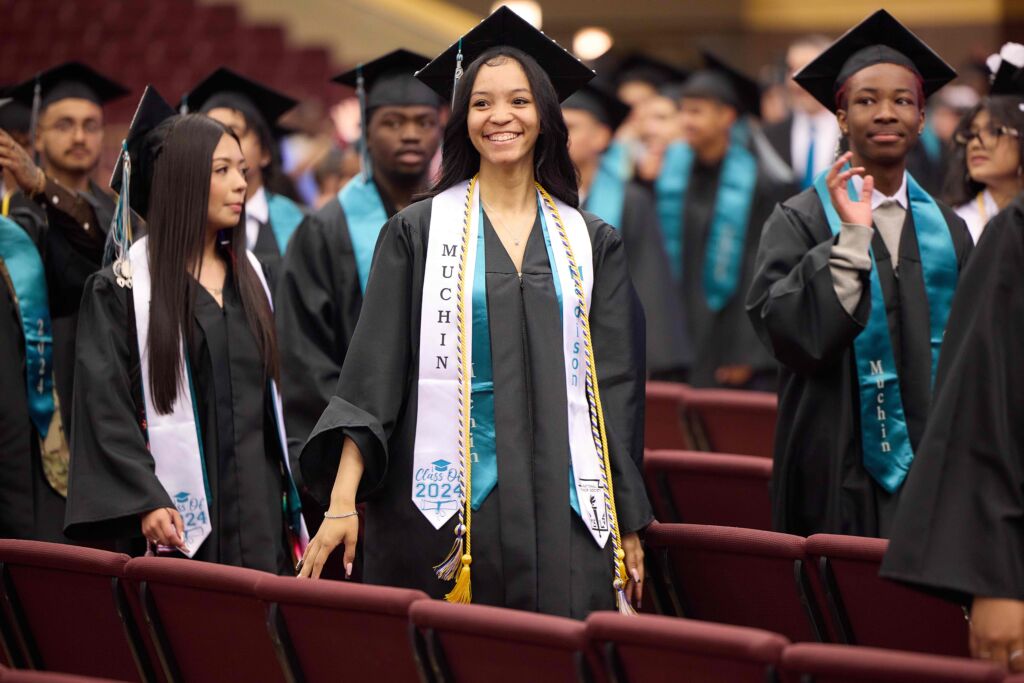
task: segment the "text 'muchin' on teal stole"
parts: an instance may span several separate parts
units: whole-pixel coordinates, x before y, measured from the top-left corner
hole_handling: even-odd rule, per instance
[[[722,165],[705,255],[702,280],[706,304],[713,311],[721,311],[736,294],[742,274],[743,253],[757,179],[757,159],[746,145],[749,133],[745,122],[737,122],[730,131],[730,144]],[[682,277],[685,232],[684,219],[688,187],[696,155],[689,145],[679,142],[669,145],[664,157],[661,171],[655,183],[657,207],[666,249],[674,275],[678,282]]]
[[[860,403],[861,441],[864,466],[877,483],[890,493],[897,491],[905,480],[914,457],[907,426],[888,323],[885,302],[874,253],[872,248],[870,279],[870,313],[866,326],[854,341]],[[931,355],[931,380],[933,385],[943,336],[959,274],[956,252],[946,221],[935,200],[907,173],[908,198],[918,245],[928,303]],[[841,228],[841,221],[833,205],[827,187],[825,170],[815,179],[814,186],[825,212],[832,234],[839,235]],[[856,202],[858,194],[852,181],[848,185],[849,196]]]
[[[373,180],[360,173],[353,177],[339,192],[338,199],[345,214],[356,263],[361,291],[365,293],[377,241],[381,231],[389,219],[378,190]]]

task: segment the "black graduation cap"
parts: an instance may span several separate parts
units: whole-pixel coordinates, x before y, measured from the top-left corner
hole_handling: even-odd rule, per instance
[[[382,106],[438,106],[442,103],[436,93],[415,77],[415,72],[428,64],[429,58],[404,49],[398,49],[333,78],[332,81],[358,89],[360,76],[362,77],[366,109],[372,109]]]
[[[10,133],[28,134],[31,126],[31,108],[22,103],[8,96],[6,89],[0,88],[0,129]]]
[[[1011,96],[1024,97],[1024,68],[1018,67],[1005,59],[1001,61],[999,68],[993,76],[989,96],[1007,95]]]
[[[152,86],[147,86],[135,112],[125,139],[125,144],[131,160],[131,170],[129,200],[131,208],[144,219],[147,214],[154,166],[170,128],[170,120],[176,116],[176,112]],[[110,182],[110,187],[116,192],[121,193],[124,179],[124,160],[122,154],[115,167]]]
[[[702,50],[703,68],[692,75],[678,91],[679,98],[692,97],[701,97],[715,99],[734,108],[741,114],[747,114],[760,117],[761,109],[761,89],[757,82],[710,51]]]
[[[577,109],[585,111],[591,114],[599,121],[614,131],[623,123],[630,113],[630,107],[621,100],[605,85],[591,82],[585,85],[565,100],[562,105],[563,109]]]
[[[262,120],[275,136],[282,134],[285,130],[277,126],[278,119],[297,105],[298,101],[263,84],[241,75],[225,67],[221,67],[196,84],[193,88],[184,94],[179,104],[179,109],[182,113],[195,112],[208,112],[213,109],[223,107],[241,111],[247,119],[257,116]]]
[[[849,78],[860,70],[879,63],[891,63],[905,67],[921,77],[925,96],[929,96],[956,77],[956,72],[935,52],[889,13],[882,8],[845,33],[815,59],[794,76],[794,80],[831,111],[837,111],[836,94]]]
[[[682,82],[690,76],[690,71],[640,53],[633,53],[620,62],[616,71],[616,84],[621,85],[628,82],[640,82],[647,83],[659,89],[669,84]]]
[[[71,61],[46,70],[12,88],[9,96],[29,107],[37,106],[39,111],[60,100],[70,98],[85,99],[100,106],[129,94],[127,88],[103,75],[81,62]],[[39,89],[39,102],[35,103],[37,85]]]
[[[417,73],[416,77],[426,84],[448,101],[452,98],[459,53],[465,67],[489,48],[504,45],[517,48],[534,58],[549,77],[560,100],[564,100],[594,77],[594,72],[586,66],[581,61],[507,7],[503,5],[482,21]]]

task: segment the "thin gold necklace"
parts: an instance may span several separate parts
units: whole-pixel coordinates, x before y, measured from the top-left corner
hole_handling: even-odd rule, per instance
[[[520,246],[523,236],[517,239],[508,228],[501,217],[495,212],[490,209],[486,203],[484,203],[485,211],[500,224],[501,231],[507,238],[511,239],[516,247]],[[527,236],[532,232],[533,223],[531,223]]]

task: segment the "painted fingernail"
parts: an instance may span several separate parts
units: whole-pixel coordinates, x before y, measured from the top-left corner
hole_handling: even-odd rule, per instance
[[[348,562],[345,566],[346,574],[346,579],[352,578],[351,577],[352,572],[353,570],[353,564]]]
[[[635,582],[639,584],[641,581],[638,570],[635,568],[631,568],[630,573],[634,581]]]

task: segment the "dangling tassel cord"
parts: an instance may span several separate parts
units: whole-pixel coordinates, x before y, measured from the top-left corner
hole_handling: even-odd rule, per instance
[[[127,149],[127,143],[125,139],[122,143],[121,155],[122,171],[122,181],[114,216],[108,235],[104,256],[104,263],[112,263],[113,271],[118,285],[130,289],[132,285],[132,273],[128,253],[133,241],[130,200],[131,170],[131,159]]]
[[[458,44],[456,59],[456,66],[454,74],[453,86],[452,90],[451,105],[454,110],[455,104],[455,91],[457,86],[463,75],[463,69],[462,65],[463,61],[462,44],[462,40],[460,37]]]

